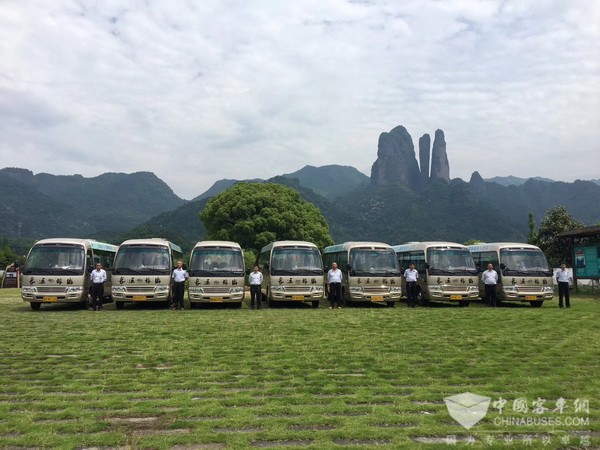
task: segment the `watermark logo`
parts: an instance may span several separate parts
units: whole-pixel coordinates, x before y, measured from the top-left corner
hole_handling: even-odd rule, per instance
[[[491,399],[490,397],[483,396],[468,392],[444,398],[450,416],[466,429],[470,429],[482,419],[486,416]]]

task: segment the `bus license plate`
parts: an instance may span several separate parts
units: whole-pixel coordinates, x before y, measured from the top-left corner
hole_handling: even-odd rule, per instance
[[[147,300],[147,297],[142,295],[134,295],[132,299],[132,300],[137,301],[143,301]]]
[[[532,295],[528,295],[530,296],[525,296],[525,300],[529,301],[533,300],[537,300],[537,297]]]
[[[462,296],[460,295],[451,295],[450,298],[452,300],[461,300],[462,298]]]
[[[383,301],[384,299],[384,297],[382,296],[375,296],[371,297],[371,300],[374,301]]]
[[[223,302],[223,298],[221,297],[213,297],[209,300],[212,302]]]
[[[294,295],[296,296],[292,296],[292,300],[304,300],[304,296],[302,295]]]
[[[44,302],[57,302],[58,298],[54,296],[44,296],[43,299]]]

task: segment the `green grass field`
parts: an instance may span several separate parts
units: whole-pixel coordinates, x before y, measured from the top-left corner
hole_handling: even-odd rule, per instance
[[[92,312],[65,305],[44,306],[36,313],[20,299],[18,290],[0,290],[0,447],[27,448],[103,448],[114,447],[195,449],[246,448],[515,448],[591,448],[600,446],[600,299],[574,297],[571,310],[559,309],[556,299],[539,308],[515,306],[489,309],[473,303],[469,308],[442,306],[411,309],[370,306],[340,309],[281,308],[252,311],[246,308],[173,311],[130,304],[122,312],[107,304],[102,312]],[[492,398],[487,416],[468,431],[449,416],[443,398],[467,391]],[[585,422],[577,424],[502,425],[495,422],[512,417]],[[515,412],[512,408],[516,399],[527,399],[529,412]],[[566,410],[553,412],[559,397],[566,400]],[[507,401],[502,414],[494,407],[501,398]],[[575,399],[585,408],[575,413]],[[541,406],[551,410],[532,412],[532,408]]]

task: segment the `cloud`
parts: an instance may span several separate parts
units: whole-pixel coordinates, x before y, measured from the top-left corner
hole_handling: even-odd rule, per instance
[[[131,172],[141,170],[153,171],[185,199],[196,196],[220,178],[264,178],[296,170],[305,165],[346,164],[368,173],[375,158],[378,135],[402,123],[415,140],[442,127],[446,135],[452,176],[467,178],[473,170],[490,175],[545,176],[557,179],[598,178],[597,170],[588,162],[596,158],[600,118],[599,48],[600,36],[600,5],[585,0],[537,2],[532,0],[358,1],[327,0],[298,2],[246,1],[95,2],[91,1],[0,2],[0,131],[0,158],[37,172],[97,174],[107,171]]]

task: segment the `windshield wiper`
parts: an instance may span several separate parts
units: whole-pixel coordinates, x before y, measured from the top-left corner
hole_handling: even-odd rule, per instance
[[[39,274],[37,273],[46,274],[51,274],[53,273],[51,269],[47,269],[43,268],[33,267],[34,268],[29,268],[25,269],[23,273],[26,274]]]
[[[141,272],[138,270],[130,268],[124,267],[122,268],[115,269],[114,268],[113,273],[118,274],[122,273],[126,274],[127,272],[136,274],[140,274]]]

